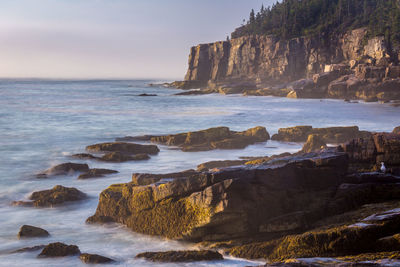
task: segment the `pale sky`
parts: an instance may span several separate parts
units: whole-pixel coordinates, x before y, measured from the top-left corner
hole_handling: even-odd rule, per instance
[[[186,70],[190,46],[222,40],[241,24],[243,19],[247,19],[251,9],[259,10],[262,3],[266,6],[275,1],[267,0],[95,0],[0,0],[0,77],[47,78],[140,78],[183,79]]]

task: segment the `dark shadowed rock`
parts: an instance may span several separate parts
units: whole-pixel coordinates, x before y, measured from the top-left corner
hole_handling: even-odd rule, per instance
[[[18,235],[19,238],[34,237],[45,237],[49,236],[49,235],[48,231],[38,227],[27,225],[23,225],[20,229]]]
[[[77,178],[79,179],[83,179],[96,178],[103,177],[108,174],[113,174],[118,173],[118,171],[106,169],[99,169],[93,168],[95,169],[91,169],[87,172],[83,174],[82,174]]]
[[[51,243],[45,246],[42,251],[38,256],[39,257],[61,257],[79,255],[80,253],[78,246],[74,245],[67,245],[63,243],[57,242],[55,243]]]
[[[157,94],[150,94],[145,93],[137,95],[143,97],[152,96],[157,96]]]
[[[69,162],[70,163],[65,163],[57,165],[47,170],[43,173],[37,175],[38,178],[45,178],[49,176],[64,175],[70,174],[76,172],[85,172],[89,170],[89,166],[86,164],[71,163]]]
[[[44,245],[38,245],[36,246],[30,247],[26,247],[19,249],[16,250],[10,253],[19,253],[30,252],[34,251],[41,250],[46,246]]]
[[[318,151],[327,147],[326,143],[323,140],[320,136],[315,134],[311,134],[310,136],[309,134],[307,141],[304,145],[301,151],[305,153],[308,153]]]
[[[110,263],[115,261],[107,257],[102,256],[97,254],[92,254],[84,253],[80,255],[80,257],[81,261],[88,264],[95,264]]]
[[[60,186],[62,185],[58,185],[53,188],[48,190],[39,191],[32,193],[29,199],[31,200],[30,202],[20,201],[12,203],[15,205],[20,205],[40,207],[46,207],[63,204],[63,203],[68,202],[75,201],[79,201],[87,198],[87,195],[75,188],[71,188]]]
[[[86,159],[90,160],[95,159],[99,159],[91,154],[85,153],[78,153],[80,154],[75,154],[70,157],[81,159]]]
[[[146,252],[138,254],[135,258],[143,258],[155,262],[185,262],[206,261],[223,260],[223,256],[219,253],[214,251],[206,250],[200,250],[198,251],[177,251],[155,252]]]
[[[147,185],[152,184],[158,182],[163,179],[172,179],[188,177],[199,173],[194,170],[190,169],[182,172],[173,173],[161,174],[137,173],[132,174],[132,183],[136,185]]]
[[[146,160],[150,159],[150,156],[146,154],[140,154],[132,155],[119,152],[111,152],[106,154],[100,158],[100,160],[110,162],[118,162],[135,161]]]
[[[155,145],[143,145],[131,143],[117,142],[114,142],[110,143],[103,143],[87,146],[86,149],[90,151],[99,152],[117,152],[134,155],[135,154],[149,154],[151,155],[158,154],[159,150],[157,146]]]

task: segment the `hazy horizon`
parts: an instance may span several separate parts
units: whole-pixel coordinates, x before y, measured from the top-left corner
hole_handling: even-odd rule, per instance
[[[154,0],[144,2],[121,0],[110,1],[104,0],[81,1],[77,0],[43,0],[39,2],[27,0],[3,0],[0,5],[0,49],[1,53],[0,70],[0,78],[79,79],[183,79],[186,71],[189,49],[195,45],[223,40],[247,18],[251,9],[259,10],[261,4],[268,5],[273,2],[269,0],[231,1],[221,0],[216,3],[209,0],[199,2],[193,1],[172,0],[168,1]]]

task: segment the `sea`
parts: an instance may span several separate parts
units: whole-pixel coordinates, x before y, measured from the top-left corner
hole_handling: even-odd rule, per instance
[[[342,100],[312,99],[291,99],[287,98],[213,94],[190,96],[176,96],[181,90],[147,85],[163,81],[145,80],[76,80],[2,79],[0,83],[0,266],[85,266],[78,257],[70,257],[50,259],[36,258],[40,251],[11,253],[17,249],[56,242],[78,245],[82,252],[99,254],[116,260],[115,266],[256,266],[265,262],[226,257],[223,261],[202,262],[179,264],[155,264],[135,257],[139,252],[196,249],[196,245],[135,233],[120,224],[98,225],[87,225],[84,220],[95,213],[100,192],[112,184],[130,182],[132,173],[163,173],[180,171],[195,168],[198,164],[212,160],[224,160],[250,156],[266,156],[299,150],[303,144],[270,141],[249,146],[241,150],[218,150],[202,152],[185,152],[159,144],[160,153],[147,161],[112,163],[73,159],[71,155],[84,152],[87,145],[103,142],[111,142],[119,137],[152,134],[171,134],[227,125],[232,130],[242,131],[255,126],[264,126],[272,136],[280,128],[301,125],[311,125],[315,127],[344,126],[358,125],[361,130],[376,131],[391,131],[400,124],[400,108],[380,103],[349,103]],[[75,187],[90,196],[88,200],[50,208],[39,208],[11,206],[13,200],[26,200],[33,191],[49,189],[57,185]],[[116,170],[120,173],[96,179],[78,180],[78,174],[37,179],[35,175],[55,165],[66,162],[88,163],[91,168],[104,168]],[[51,235],[47,238],[17,239],[17,233],[23,224],[33,225],[46,229]],[[138,96],[144,93],[157,96]]]

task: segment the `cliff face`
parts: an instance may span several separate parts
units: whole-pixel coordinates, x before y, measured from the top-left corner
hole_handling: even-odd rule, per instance
[[[225,41],[207,44],[202,44],[191,48],[187,73],[184,82],[174,84],[185,89],[203,87],[222,93],[247,93],[251,90],[275,86],[289,83],[297,80],[313,78],[313,75],[328,72],[339,71],[338,75],[331,76],[329,82],[323,90],[323,97],[327,94],[328,84],[343,75],[356,74],[356,66],[361,65],[359,72],[367,72],[370,67],[378,68],[381,73],[394,71],[386,69],[397,62],[399,56],[398,52],[389,51],[383,37],[377,37],[367,40],[367,29],[361,28],[346,33],[333,40],[329,44],[323,43],[320,39],[302,37],[289,40],[282,40],[273,36],[247,36]],[[282,96],[286,96],[290,90],[298,88],[300,84],[291,87],[289,91],[279,92]],[[364,80],[377,77],[363,76],[360,80]],[[375,80],[374,82],[380,82],[388,76],[383,75],[379,81]],[[394,79],[400,76],[391,74],[390,78]],[[303,81],[300,87],[302,88],[308,83]],[[269,91],[262,94],[275,94]],[[291,96],[299,97],[292,92]]]
[[[364,47],[363,43],[366,33],[366,29],[357,29],[345,34],[328,45],[324,45],[318,38],[297,38],[289,40],[280,40],[273,36],[248,36],[221,42],[199,45],[191,48],[188,70],[184,81],[200,81],[204,83],[211,81],[218,81],[238,79],[244,79],[259,82],[289,82],[324,71],[325,65],[353,60],[358,60],[364,56],[368,56],[375,59],[380,59],[387,56],[387,50],[383,38],[372,38]]]

